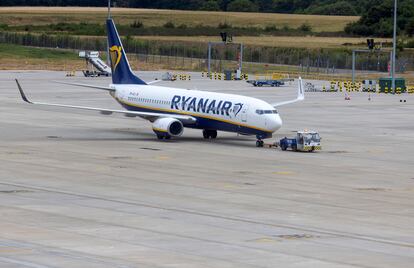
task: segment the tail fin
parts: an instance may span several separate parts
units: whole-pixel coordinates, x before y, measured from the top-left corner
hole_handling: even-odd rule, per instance
[[[113,84],[134,84],[145,85],[147,84],[133,73],[130,66],[124,49],[120,38],[114,23],[112,19],[107,19],[107,30],[109,50],[112,74],[112,80]]]

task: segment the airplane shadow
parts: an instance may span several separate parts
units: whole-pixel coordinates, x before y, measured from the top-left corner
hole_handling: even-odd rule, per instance
[[[59,137],[60,140],[73,141],[142,141],[146,141],[159,144],[169,143],[176,144],[188,142],[195,142],[213,144],[218,145],[231,146],[244,147],[248,148],[255,147],[255,142],[256,140],[254,136],[242,136],[238,135],[230,136],[220,136],[220,131],[217,139],[204,139],[200,133],[200,137],[186,136],[174,137],[168,140],[158,140],[155,135],[156,134],[145,132],[141,132],[137,129],[114,129],[102,130],[97,131],[93,131],[92,135],[84,135],[81,137]],[[114,137],[110,137],[110,133],[115,134]]]

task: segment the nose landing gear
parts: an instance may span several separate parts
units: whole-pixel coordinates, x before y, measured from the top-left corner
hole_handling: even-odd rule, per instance
[[[217,138],[217,131],[215,130],[203,130],[203,135],[204,139],[213,139]]]
[[[265,138],[269,138],[269,135],[265,136],[266,135],[256,135],[257,140],[256,143],[256,147],[264,147],[264,141],[261,139]],[[270,136],[271,138],[271,135]]]
[[[256,141],[256,147],[263,147],[264,145],[264,144],[263,140],[259,139]]]

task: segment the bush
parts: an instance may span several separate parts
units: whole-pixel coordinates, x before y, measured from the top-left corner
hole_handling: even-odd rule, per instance
[[[219,23],[217,27],[217,28],[222,29],[232,28],[232,25],[227,23],[228,22],[222,22],[224,23]]]
[[[271,32],[278,31],[278,28],[274,25],[267,25],[264,30],[267,32]]]
[[[307,23],[302,24],[298,29],[301,31],[306,32],[312,32],[312,27]]]
[[[135,20],[130,26],[133,28],[143,28],[144,26],[144,25],[141,21],[137,20]]]
[[[414,48],[414,40],[411,40],[407,42],[405,46],[407,48]]]
[[[288,32],[292,30],[291,29],[288,25],[284,25],[282,29],[283,29],[284,32]]]
[[[171,28],[169,29],[174,28],[175,28],[175,26],[173,22],[170,21],[166,23],[162,26],[165,28]]]
[[[375,33],[374,32],[371,27],[368,26],[363,24],[359,24],[358,22],[354,22],[347,25],[344,30],[348,34],[358,35],[363,36],[371,36]]]

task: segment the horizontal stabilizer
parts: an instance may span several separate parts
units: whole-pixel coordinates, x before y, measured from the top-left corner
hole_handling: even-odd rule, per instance
[[[58,81],[53,81],[53,82],[61,84],[71,85],[75,86],[91,88],[103,90],[110,91],[115,91],[115,89],[113,88],[108,87],[104,86],[100,86],[87,84],[77,83],[64,82]]]

